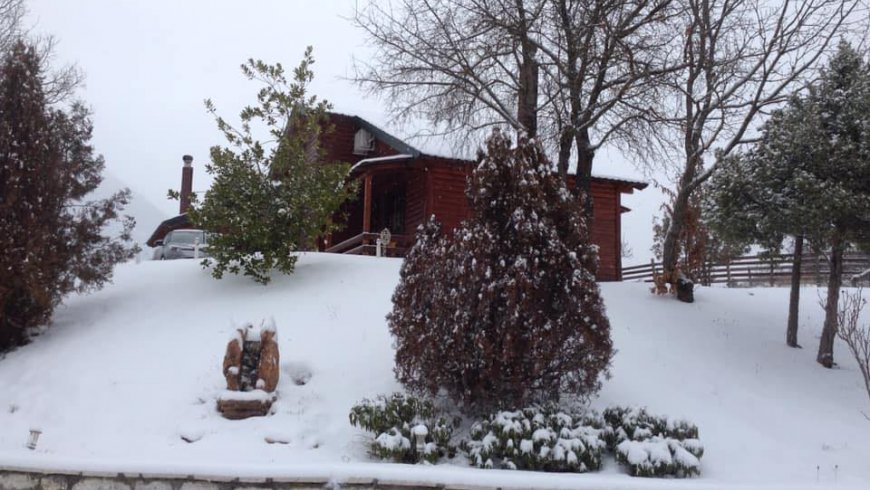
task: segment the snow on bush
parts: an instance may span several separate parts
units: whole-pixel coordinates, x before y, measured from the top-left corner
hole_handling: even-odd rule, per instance
[[[453,457],[456,449],[450,444],[455,424],[448,423],[446,419],[438,414],[434,406],[430,401],[396,393],[388,397],[382,394],[374,400],[364,400],[353,407],[350,413],[350,424],[376,434],[370,445],[371,454],[382,459],[389,459],[403,463],[435,462],[445,456]]]
[[[541,408],[534,407],[515,411],[500,411],[473,425],[471,429],[471,440],[464,444],[470,463],[480,468],[518,469],[557,472],[575,472],[580,473],[597,470],[601,467],[601,457],[607,443],[601,438],[603,422],[599,417],[564,412],[552,407]]]
[[[630,474],[634,476],[664,476],[687,477],[700,474],[700,462],[704,449],[698,438],[698,427],[686,421],[651,415],[643,408],[614,407],[605,410],[603,416],[606,426],[603,436],[608,446],[614,453],[617,461],[627,466]]]
[[[610,451],[632,476],[657,477],[687,477],[700,474],[700,459],[703,454],[703,447],[697,437],[697,426],[685,421],[650,415],[645,409],[616,407],[605,410],[602,416],[593,411],[562,410],[553,405],[512,411],[499,411],[471,425],[470,439],[462,444],[471,465],[481,468],[492,468],[581,473],[601,469],[603,455]]]
[[[409,388],[435,395],[443,390],[471,413],[548,402],[566,395],[583,398],[597,391],[612,356],[610,327],[595,279],[597,248],[591,244],[581,202],[557,177],[539,146],[522,138],[514,148],[506,136],[495,131],[487,143],[487,153],[473,172],[467,191],[473,215],[447,237],[433,219],[419,228],[416,239],[403,264],[388,321],[396,342],[396,378]]]

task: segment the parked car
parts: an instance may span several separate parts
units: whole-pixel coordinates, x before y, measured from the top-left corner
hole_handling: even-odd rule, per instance
[[[185,258],[199,258],[208,256],[208,233],[202,230],[192,229],[178,229],[170,232],[165,236],[163,240],[158,240],[155,245],[154,260],[167,260]]]

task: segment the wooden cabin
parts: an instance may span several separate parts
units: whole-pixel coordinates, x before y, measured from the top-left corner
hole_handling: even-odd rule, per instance
[[[329,161],[341,161],[352,165],[351,177],[360,181],[358,198],[343,205],[348,221],[343,229],[322,240],[317,247],[325,252],[374,255],[379,234],[384,228],[390,231],[391,239],[383,253],[400,257],[412,245],[416,228],[433,214],[448,231],[455,228],[471,214],[465,194],[466,182],[474,166],[474,161],[426,154],[357,116],[330,113],[329,117],[333,130],[322,137],[321,144]],[[594,214],[591,230],[592,242],[599,246],[599,281],[621,280],[621,214],[630,210],[621,204],[621,195],[646,188],[646,183],[615,178],[593,177],[591,184]],[[183,198],[180,215],[162,223],[147,242],[151,247],[172,229],[190,227]],[[189,162],[185,160],[181,195],[190,190]],[[569,176],[569,185],[573,185],[573,176]]]
[[[412,244],[416,228],[433,214],[447,230],[452,230],[471,214],[465,194],[466,181],[475,165],[473,161],[426,154],[357,116],[330,113],[332,132],[323,138],[322,145],[329,159],[352,164],[351,176],[360,180],[358,199],[346,204],[347,224],[343,230],[328,237],[322,248],[327,252],[348,253],[373,253],[378,233],[387,228],[391,235],[389,254],[401,255]],[[646,183],[613,178],[593,177],[591,184],[594,214],[591,232],[593,242],[599,246],[600,262],[598,280],[621,280],[621,214],[629,210],[621,205],[621,195],[646,188]],[[569,176],[569,185],[573,185],[573,176]]]

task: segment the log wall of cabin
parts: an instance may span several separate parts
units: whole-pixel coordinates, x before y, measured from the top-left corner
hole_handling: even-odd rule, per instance
[[[620,208],[620,192],[617,186],[613,183],[598,181],[592,181],[591,190],[593,205],[593,220],[590,237],[593,243],[599,246],[599,267],[597,278],[603,281],[615,281],[620,279],[621,269]]]
[[[620,228],[621,216],[621,189],[617,183],[593,179],[590,190],[593,202],[593,220],[590,231],[590,240],[599,247],[599,268],[597,276],[600,281],[613,281],[620,280],[621,272],[621,232]],[[471,169],[468,165],[447,165],[441,164],[427,166],[427,216],[434,213],[445,229],[449,232],[458,227],[461,222],[469,216],[470,211],[465,192],[466,181]],[[573,177],[568,184],[573,187]],[[409,204],[412,202],[409,195]]]
[[[415,235],[417,227],[427,219],[426,208],[426,186],[427,175],[426,171],[420,168],[416,168],[407,172],[405,227],[405,234],[412,239]]]
[[[460,164],[442,164],[427,165],[427,217],[433,213],[441,223],[445,231],[449,234],[464,220],[469,217],[470,210],[465,193],[467,179],[470,174],[470,165]]]

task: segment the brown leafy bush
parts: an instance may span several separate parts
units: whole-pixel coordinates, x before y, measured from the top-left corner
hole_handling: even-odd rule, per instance
[[[608,321],[594,276],[597,265],[597,250],[590,242],[580,199],[572,195],[552,171],[538,144],[523,140],[513,149],[506,136],[494,131],[466,190],[474,215],[455,230],[452,238],[446,237],[434,220],[421,227],[401,270],[400,283],[393,296],[394,308],[387,318],[396,342],[396,376],[411,389],[436,394],[442,390],[470,410],[481,410],[558,399],[561,395],[586,396],[600,388],[599,376],[605,371],[613,354]]]

